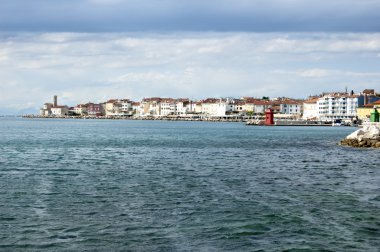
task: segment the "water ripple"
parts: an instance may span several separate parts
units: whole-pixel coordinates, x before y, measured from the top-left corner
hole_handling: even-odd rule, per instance
[[[380,246],[380,188],[379,151],[374,149],[359,150],[337,146],[336,142],[354,129],[348,128],[247,127],[237,123],[223,123],[69,120],[33,120],[1,118],[0,161],[0,250],[41,251],[93,251],[212,251],[377,251]]]

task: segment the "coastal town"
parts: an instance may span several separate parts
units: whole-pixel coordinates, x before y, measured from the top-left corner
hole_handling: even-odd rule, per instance
[[[135,119],[146,119],[221,120],[239,120],[253,118],[259,118],[264,116],[266,110],[270,108],[273,112],[275,120],[297,120],[327,122],[339,121],[346,122],[351,122],[359,120],[364,122],[370,121],[371,113],[374,107],[380,107],[380,94],[373,89],[366,89],[358,93],[350,92],[337,92],[323,93],[319,95],[311,96],[306,99],[294,99],[285,97],[271,98],[267,97],[257,98],[252,97],[232,98],[209,98],[201,100],[193,100],[186,98],[164,98],[158,97],[144,98],[140,101],[134,101],[125,98],[117,99],[111,99],[107,101],[98,103],[88,102],[73,106],[63,105],[58,103],[58,97],[54,95],[53,102],[46,102],[41,109],[38,117],[69,118]]]

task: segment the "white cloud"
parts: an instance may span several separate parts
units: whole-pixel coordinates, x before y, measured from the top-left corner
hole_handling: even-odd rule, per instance
[[[245,95],[260,96],[266,95],[273,96],[293,96],[293,90],[298,89],[297,97],[305,96],[323,91],[327,82],[331,88],[341,88],[342,82],[358,88],[365,84],[372,85],[380,82],[378,58],[380,54],[380,34],[339,34],[307,33],[303,34],[261,33],[211,33],[204,33],[148,34],[150,35],[113,33],[95,34],[77,33],[47,33],[35,34],[21,33],[12,35],[0,34],[0,108],[15,104],[16,107],[27,104],[41,104],[55,94],[59,95],[63,101],[71,104],[90,101],[98,101],[112,97],[139,99],[145,96],[165,96],[202,98],[209,96],[241,96]]]
[[[290,37],[289,35],[281,36],[277,38],[268,39],[265,43],[259,43],[259,50],[270,53],[310,53],[314,52],[325,53],[339,53],[362,52],[378,52],[380,49],[380,34],[340,34],[336,35],[316,34],[314,36],[298,37]]]
[[[142,73],[128,73],[118,77],[110,79],[109,82],[114,83],[121,83],[138,82],[142,82],[151,81],[155,82],[160,81],[164,81],[166,82],[171,81],[176,78],[172,75],[167,73],[155,72],[144,72]]]
[[[299,75],[302,77],[319,78],[325,77],[330,75],[330,71],[325,69],[308,69],[300,72]]]
[[[363,78],[369,77],[373,77],[377,78],[380,77],[380,72],[357,72],[340,70],[332,69],[320,69],[316,68],[314,69],[302,69],[294,71],[282,70],[276,70],[272,71],[273,74],[286,75],[287,75],[310,78],[323,78],[331,76],[333,76],[338,77],[336,76]]]

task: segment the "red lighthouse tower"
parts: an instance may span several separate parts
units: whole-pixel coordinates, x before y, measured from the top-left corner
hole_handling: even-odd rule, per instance
[[[274,113],[272,109],[270,108],[268,108],[265,112],[265,125],[274,125]]]

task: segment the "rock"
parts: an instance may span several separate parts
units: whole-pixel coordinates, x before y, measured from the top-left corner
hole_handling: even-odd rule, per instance
[[[365,131],[361,129],[360,129],[356,131],[346,137],[346,139],[356,139],[360,136],[364,135],[365,133]]]
[[[376,145],[378,141],[376,140],[369,140],[369,141],[371,145],[371,147],[375,147],[375,145]]]
[[[380,127],[374,125],[368,124],[370,125],[366,125],[361,129],[357,130],[349,135],[339,143],[342,145],[346,145],[354,147],[373,147],[380,148]]]
[[[371,147],[372,144],[371,141],[372,140],[366,139],[366,145],[364,146],[369,147]]]
[[[380,135],[380,129],[378,127],[374,126],[370,126],[367,131],[364,131],[364,135],[363,136],[362,134],[363,138],[368,139],[377,139]]]
[[[370,133],[373,137],[377,137],[380,136],[380,128],[379,128],[375,126],[374,126],[370,128]]]
[[[354,139],[350,140],[350,146],[358,147],[356,146],[358,146],[358,140]]]
[[[367,143],[365,140],[361,140],[358,145],[360,147],[364,147]]]

